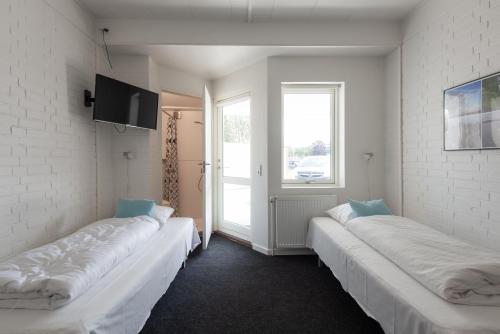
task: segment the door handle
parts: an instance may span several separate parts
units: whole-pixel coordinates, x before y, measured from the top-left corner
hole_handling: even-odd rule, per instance
[[[197,164],[200,166],[201,166],[201,173],[204,174],[205,174],[206,170],[206,166],[210,165],[212,164],[205,162],[207,161],[203,161],[203,162]]]
[[[257,172],[258,175],[261,176],[262,176],[263,170],[262,163],[261,165],[260,163],[259,168]]]

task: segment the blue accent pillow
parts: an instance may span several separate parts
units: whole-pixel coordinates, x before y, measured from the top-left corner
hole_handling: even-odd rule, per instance
[[[119,199],[118,202],[116,211],[115,218],[122,218],[135,217],[145,215],[150,216],[155,204],[154,200],[143,200],[123,199]]]
[[[353,217],[360,217],[378,215],[392,215],[390,210],[385,203],[383,199],[379,199],[375,200],[367,201],[362,201],[348,200],[349,203],[353,211]]]

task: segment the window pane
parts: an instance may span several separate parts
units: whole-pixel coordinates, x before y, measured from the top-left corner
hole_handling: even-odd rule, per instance
[[[223,107],[223,176],[236,177],[241,177],[250,178],[250,98],[245,100],[232,104]]]
[[[284,109],[284,149],[283,176],[284,180],[303,182],[330,182],[333,178],[331,164],[331,159],[332,149],[331,144],[332,118],[331,93],[294,93],[286,92],[283,97]]]
[[[250,200],[251,200],[250,195],[251,193],[249,185],[241,185],[224,183],[223,196],[223,220],[249,227],[250,225],[250,215],[251,211]]]

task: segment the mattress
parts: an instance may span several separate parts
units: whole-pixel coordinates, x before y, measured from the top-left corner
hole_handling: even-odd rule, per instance
[[[151,239],[146,246],[128,258],[112,270],[96,284],[71,303],[59,309],[53,310],[0,309],[0,334],[13,334],[23,333],[38,334],[71,334],[75,333],[112,334],[138,333],[141,329],[149,316],[151,308],[165,292],[181,267],[189,252],[197,246],[200,242],[193,220],[189,218],[170,218]]]
[[[350,293],[367,314],[377,320],[386,333],[399,334],[472,334],[500,333],[500,307],[486,306],[476,306],[452,304],[437,296],[403,271],[389,260],[345,229],[341,224],[328,217],[318,217],[312,219],[309,226],[307,241],[308,247],[314,249],[324,263],[330,268],[345,290]]]

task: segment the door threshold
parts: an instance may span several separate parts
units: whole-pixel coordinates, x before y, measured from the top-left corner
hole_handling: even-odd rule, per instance
[[[239,244],[247,247],[252,248],[251,242],[248,241],[234,236],[224,232],[220,231],[214,231],[214,234],[216,234],[222,237],[232,241]]]

